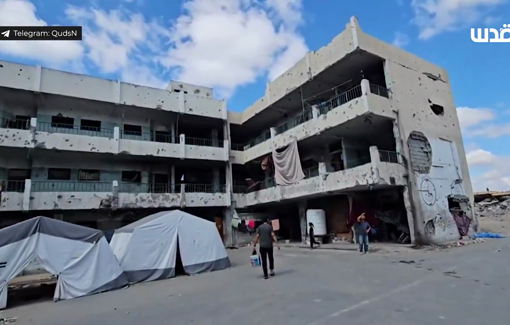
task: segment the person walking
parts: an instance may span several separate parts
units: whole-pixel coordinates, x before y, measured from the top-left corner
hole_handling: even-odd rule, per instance
[[[269,219],[257,228],[256,233],[256,237],[254,243],[254,248],[259,242],[259,251],[261,256],[264,279],[268,279],[268,269],[267,260],[269,260],[269,265],[270,275],[273,276],[275,275],[274,267],[274,263],[273,244],[276,244],[277,248],[280,249],[280,247],[278,244],[276,236],[270,223]]]
[[[365,221],[365,213],[363,213],[357,218],[357,222],[355,225],[355,232],[358,239],[360,254],[367,254],[368,252],[368,233],[370,232],[371,228],[369,224]]]
[[[320,246],[320,243],[315,240],[314,227],[313,223],[311,222],[309,222],[309,233],[308,231],[310,242],[310,248],[312,249],[314,248],[314,244],[318,244],[316,245]]]

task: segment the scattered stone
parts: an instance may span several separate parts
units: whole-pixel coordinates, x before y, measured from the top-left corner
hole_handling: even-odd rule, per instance
[[[493,219],[498,220],[510,219],[510,199],[508,196],[504,196],[500,198],[488,198],[480,202],[475,202],[474,206],[475,208],[475,213],[481,218],[489,218]]]

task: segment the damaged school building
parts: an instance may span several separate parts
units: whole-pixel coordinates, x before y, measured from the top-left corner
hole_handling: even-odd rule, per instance
[[[306,237],[307,218],[315,217],[316,234],[339,238],[348,237],[348,228],[360,213],[365,212],[368,221],[376,227],[378,241],[438,243],[457,239],[478,225],[473,209],[473,196],[462,138],[447,71],[364,33],[353,16],[344,30],[326,46],[308,54],[282,75],[267,85],[264,96],[240,113],[228,111],[226,101],[213,98],[213,89],[174,81],[163,90],[43,68],[0,61],[0,227],[31,217],[42,215],[104,230],[112,230],[161,210],[178,208],[215,222],[226,245],[240,245],[250,237],[246,234],[264,218],[278,219],[278,237],[299,242]]]

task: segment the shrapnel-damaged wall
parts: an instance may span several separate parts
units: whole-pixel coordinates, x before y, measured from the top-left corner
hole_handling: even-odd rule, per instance
[[[469,198],[470,203],[466,211],[476,229],[478,222],[473,212],[473,192],[458,118],[451,90],[450,80],[447,72],[443,69],[402,50],[378,40],[362,32],[354,18],[356,33],[360,49],[378,55],[386,60],[384,68],[387,85],[390,90],[391,103],[398,114],[396,135],[398,135],[397,148],[407,161],[410,172],[406,198],[408,213],[414,217],[409,221],[414,222],[416,241],[422,242],[441,243],[459,238],[458,230],[448,207],[448,197],[454,195],[462,195]]]

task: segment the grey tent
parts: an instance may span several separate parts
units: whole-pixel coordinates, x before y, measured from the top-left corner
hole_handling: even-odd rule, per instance
[[[0,230],[0,308],[5,308],[7,304],[7,291],[9,282],[34,260],[38,261],[47,271],[58,276],[57,284],[53,300],[63,300],[92,294],[119,288],[128,284],[127,279],[101,231],[45,217],[36,217],[5,228]]]
[[[117,230],[113,235],[110,245],[126,274],[130,282],[141,282],[170,278],[175,276],[176,263],[179,256],[186,274],[195,274],[230,268],[230,262],[225,248],[215,223],[200,218],[179,210],[160,212],[149,216]]]

